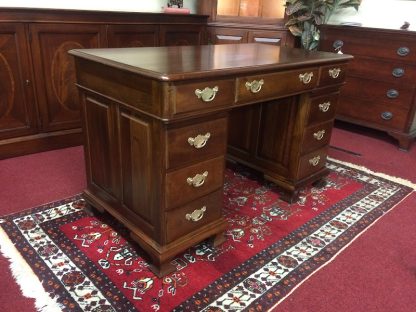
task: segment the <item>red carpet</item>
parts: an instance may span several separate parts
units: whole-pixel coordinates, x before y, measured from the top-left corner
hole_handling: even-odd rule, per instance
[[[325,190],[313,189],[305,190],[300,204],[290,206],[278,200],[277,191],[273,185],[263,184],[262,180],[256,181],[252,175],[248,180],[244,169],[237,174],[227,170],[226,199],[226,215],[230,225],[227,242],[218,251],[202,245],[177,259],[178,273],[164,280],[154,279],[138,256],[131,256],[135,248],[123,249],[122,257],[111,258],[105,251],[120,249],[123,240],[98,220],[89,218],[76,209],[64,209],[64,217],[55,218],[56,213],[44,216],[41,212],[46,208],[34,209],[36,223],[24,212],[3,219],[2,227],[13,237],[19,237],[18,232],[33,238],[35,246],[28,246],[26,239],[18,239],[16,246],[29,251],[36,249],[38,253],[24,252],[26,259],[44,282],[44,287],[73,312],[79,305],[64,291],[76,293],[83,304],[104,300],[104,306],[111,306],[123,311],[133,311],[135,307],[145,311],[160,307],[161,311],[168,311],[175,307],[179,310],[197,311],[211,302],[213,307],[224,309],[248,307],[264,310],[271,307],[296,287],[310,274],[329,260],[372,223],[391,208],[409,192],[409,188],[333,164],[328,185]],[[55,244],[64,248],[64,254],[70,256],[77,268],[86,270],[88,277],[94,279],[94,286],[103,280],[111,291],[100,291],[105,297],[95,301],[98,292],[89,291],[91,284],[82,284],[82,291],[73,286],[85,282],[80,272],[67,275],[68,271],[60,271],[54,278],[51,270],[75,268],[64,261],[50,260],[57,250],[51,245],[36,246],[43,237],[35,231],[35,238],[31,236],[35,224],[42,224],[42,229]],[[108,259],[123,259],[130,255],[137,266],[133,268]],[[361,213],[366,215],[354,222],[349,221]],[[24,218],[25,222],[17,222],[18,228],[13,220],[18,217]],[[324,228],[321,236],[313,236],[316,230]],[[8,300],[5,307],[17,307]],[[107,243],[115,239],[117,247]],[[256,273],[257,268],[264,268],[262,273]],[[344,212],[349,212],[342,217],[335,217]],[[308,242],[308,246],[300,244],[304,240]],[[111,233],[116,236],[105,236],[104,233]],[[223,299],[231,295],[233,300]],[[284,308],[285,300],[278,308]],[[49,210],[56,204],[46,206]],[[45,263],[55,263],[49,267]],[[123,230],[116,230],[122,234]]]

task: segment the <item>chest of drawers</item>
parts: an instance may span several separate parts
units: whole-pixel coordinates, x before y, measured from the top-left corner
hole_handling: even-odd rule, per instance
[[[223,242],[227,223],[222,215],[225,158],[240,161],[263,172],[266,177],[282,186],[288,201],[294,200],[300,187],[324,178],[328,172],[325,166],[326,154],[339,88],[343,84],[345,67],[351,57],[332,53],[306,51],[259,44],[112,49],[73,50],[77,72],[77,79],[82,107],[87,177],[87,189],[83,192],[87,201],[95,207],[109,212],[129,229],[132,237],[148,254],[152,270],[161,277],[176,269],[170,262],[177,254],[208,238],[213,239],[214,246]],[[238,123],[235,117],[246,111],[250,107],[256,114],[248,114]],[[243,155],[238,147],[241,142],[248,142],[249,148]],[[247,131],[257,134],[245,136]]]
[[[416,32],[408,31],[380,29],[361,27],[338,26],[324,25],[321,29],[321,39],[320,50],[346,53],[355,56],[349,68],[346,84],[341,93],[337,115],[339,119],[384,131],[398,140],[399,147],[404,150],[409,149],[416,133]]]

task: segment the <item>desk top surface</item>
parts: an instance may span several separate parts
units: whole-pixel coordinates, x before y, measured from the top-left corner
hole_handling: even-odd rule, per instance
[[[214,77],[241,74],[246,74],[264,71],[280,70],[334,63],[345,62],[351,60],[353,56],[326,52],[313,51],[255,43],[235,44],[187,46],[153,47],[127,48],[83,49],[71,50],[69,53],[77,57],[129,71],[151,78],[164,81],[171,81]]]

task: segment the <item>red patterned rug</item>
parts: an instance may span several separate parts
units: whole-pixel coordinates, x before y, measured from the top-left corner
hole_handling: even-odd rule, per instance
[[[174,259],[177,271],[160,280],[154,276],[141,256],[138,246],[129,241],[127,231],[106,214],[92,216],[85,208],[86,204],[80,195],[0,218],[0,243],[3,253],[10,258],[13,272],[23,289],[37,283],[41,284],[35,297],[44,305],[38,310],[55,308],[66,311],[265,311],[276,305],[309,276],[333,258],[357,236],[407,196],[414,189],[401,183],[330,160],[327,165],[330,171],[326,186],[320,188],[309,187],[302,190],[299,202],[291,205],[279,200],[279,190],[274,184],[266,182],[254,172],[242,166],[229,165],[226,171],[224,194],[224,214],[229,223],[226,242],[215,249],[207,243],[201,243]]]

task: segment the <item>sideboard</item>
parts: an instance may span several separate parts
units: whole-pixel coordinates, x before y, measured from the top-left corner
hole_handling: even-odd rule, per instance
[[[320,50],[350,54],[354,56],[346,81],[346,87],[342,89],[337,115],[337,119],[384,131],[397,140],[400,149],[405,150],[409,149],[416,136],[416,32],[405,30],[395,30],[349,26],[322,25]]]
[[[0,8],[0,108],[0,159],[57,148],[82,144],[79,107],[75,82],[75,72],[72,58],[67,54],[68,50],[78,48],[96,48],[115,47],[189,45],[202,44],[206,42],[205,30],[208,16],[169,14],[70,10]]]
[[[161,277],[176,269],[170,262],[179,253],[207,238],[214,237],[214,245],[221,244],[227,224],[222,215],[225,158],[241,162],[263,172],[265,177],[281,186],[286,192],[287,201],[294,201],[301,186],[323,180],[327,174],[326,157],[339,91],[344,82],[348,62],[352,56],[323,52],[311,52],[299,49],[252,43],[240,44],[111,49],[78,49],[69,51],[74,56],[83,117],[87,185],[84,196],[88,202],[99,210],[107,211],[128,228],[132,237],[148,254],[153,272]],[[240,109],[241,113],[229,118],[229,112]]]

